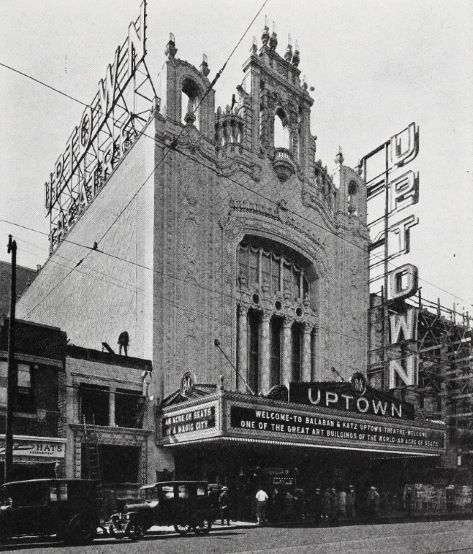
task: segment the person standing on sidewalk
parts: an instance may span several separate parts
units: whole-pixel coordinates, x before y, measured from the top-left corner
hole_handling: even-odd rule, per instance
[[[266,492],[260,487],[256,494],[256,500],[257,504],[256,506],[257,520],[259,525],[266,523],[266,511],[268,499],[269,498]]]
[[[356,516],[355,504],[356,500],[356,494],[353,485],[349,485],[349,488],[346,497],[346,513],[349,518],[352,519]]]
[[[230,507],[228,493],[228,487],[223,486],[221,492],[219,496],[219,503],[221,520],[221,524],[223,527],[225,519],[227,520],[227,525],[230,525]]]

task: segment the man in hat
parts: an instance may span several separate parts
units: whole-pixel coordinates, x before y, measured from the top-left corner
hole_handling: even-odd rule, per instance
[[[219,498],[219,503],[221,519],[221,524],[223,527],[225,519],[227,520],[227,525],[230,525],[230,507],[228,493],[228,487],[223,486],[220,493]]]
[[[354,518],[356,514],[355,509],[356,494],[353,485],[349,485],[349,486],[346,497],[346,513],[349,518]]]
[[[371,520],[373,520],[377,517],[379,505],[379,494],[375,486],[371,486],[368,492],[367,498],[368,502],[368,513]]]

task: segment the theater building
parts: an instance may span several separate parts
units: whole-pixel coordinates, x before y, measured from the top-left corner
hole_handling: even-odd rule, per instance
[[[177,57],[177,43],[172,35],[166,47],[165,69],[161,75],[162,88],[141,131],[127,134],[126,147],[109,160],[108,173],[99,165],[69,211],[52,230],[51,256],[18,304],[19,315],[64,326],[72,342],[92,349],[100,340],[112,343],[125,329],[130,337],[129,355],[153,361],[152,387],[157,407],[152,463],[147,472],[170,470],[180,477],[201,477],[251,487],[264,476],[301,484],[326,484],[357,477],[349,472],[380,468],[380,458],[394,464],[393,458],[438,457],[444,448],[442,428],[406,418],[407,409],[389,398],[358,396],[352,390],[318,389],[318,384],[336,379],[348,382],[354,372],[367,372],[368,250],[369,238],[366,223],[366,188],[358,171],[345,165],[342,153],[336,153],[333,171],[316,158],[316,138],[311,131],[312,100],[299,68],[301,54],[289,44],[280,55],[277,36],[264,29],[259,46],[254,43],[243,66],[243,80],[227,106],[216,108],[207,58],[197,67]],[[52,262],[57,255],[72,261],[70,269]],[[364,474],[357,479],[363,487],[368,477]],[[53,189],[47,184],[49,208]]]

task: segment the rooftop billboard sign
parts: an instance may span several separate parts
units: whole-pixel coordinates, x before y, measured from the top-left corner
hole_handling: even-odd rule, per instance
[[[90,104],[85,105],[79,124],[75,126],[44,185],[46,214],[50,216],[50,251],[54,250],[106,182],[118,162],[128,150],[139,132],[148,121],[155,94],[148,95],[145,89],[153,87],[145,65],[146,45],[146,0],[141,3],[140,14],[136,21],[130,23],[125,41],[116,49],[113,63],[108,65],[104,78],[100,79],[97,92]],[[145,72],[138,71],[142,63],[145,67]]]

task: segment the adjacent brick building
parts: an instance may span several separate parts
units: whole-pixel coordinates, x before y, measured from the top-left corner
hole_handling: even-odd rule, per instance
[[[42,477],[54,477],[55,474],[64,476],[66,444],[65,371],[64,365],[65,357],[66,336],[59,328],[18,320],[15,329],[15,358],[18,378],[13,425],[14,444],[13,451],[13,475],[15,479]],[[9,319],[4,319],[0,328],[0,431],[2,435],[1,460],[4,454],[8,355],[8,335]]]

